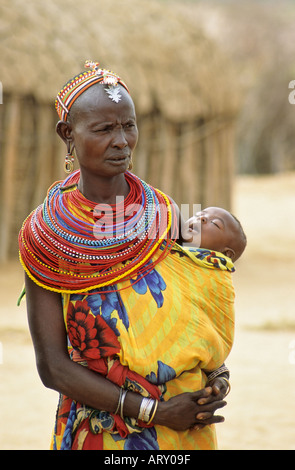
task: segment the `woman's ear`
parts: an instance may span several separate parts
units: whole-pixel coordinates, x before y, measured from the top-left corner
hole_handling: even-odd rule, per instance
[[[227,247],[222,253],[233,261],[234,261],[235,257],[235,251],[232,249]]]
[[[70,140],[71,141],[72,141],[72,137],[71,133],[72,129],[70,123],[63,121],[59,121],[56,126],[56,131],[59,136],[64,142],[67,146]]]

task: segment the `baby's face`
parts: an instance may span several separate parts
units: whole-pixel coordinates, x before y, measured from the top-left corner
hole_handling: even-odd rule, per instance
[[[219,207],[209,207],[197,213],[185,223],[184,238],[193,245],[224,253],[226,248],[231,248],[237,235],[237,231],[236,222],[229,212]]]

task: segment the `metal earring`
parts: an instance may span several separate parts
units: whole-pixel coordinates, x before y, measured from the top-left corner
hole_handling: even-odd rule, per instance
[[[68,145],[68,152],[65,158],[64,165],[64,170],[66,173],[70,173],[73,171],[74,167],[74,157],[73,155],[74,145],[71,150],[70,146],[70,142]]]

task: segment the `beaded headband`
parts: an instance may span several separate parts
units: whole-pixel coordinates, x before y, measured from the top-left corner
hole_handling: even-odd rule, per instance
[[[58,94],[55,103],[56,110],[61,120],[66,121],[71,107],[77,98],[90,87],[97,83],[110,86],[105,90],[110,98],[117,103],[122,98],[116,85],[120,84],[129,92],[127,85],[123,82],[119,76],[113,72],[99,68],[99,62],[95,62],[88,60],[85,63],[85,68],[92,69],[82,73],[74,78],[64,86],[62,90]]]

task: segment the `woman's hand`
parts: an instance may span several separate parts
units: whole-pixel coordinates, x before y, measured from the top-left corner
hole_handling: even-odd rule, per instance
[[[222,416],[215,416],[214,414],[216,410],[225,406],[226,402],[221,399],[220,391],[216,384],[214,392],[212,387],[206,387],[206,388],[196,392],[179,394],[171,398],[166,402],[160,402],[158,408],[154,421],[154,424],[158,424],[163,425],[178,431],[183,431],[189,429],[194,429],[205,425],[222,422],[225,420]]]
[[[222,402],[227,395],[229,391],[229,384],[226,378],[221,377],[217,377],[211,381],[210,385],[212,390],[211,394],[206,397],[203,397],[198,400],[198,404],[203,406],[213,402]],[[211,417],[207,410],[203,409],[197,416],[197,420],[199,420],[195,427],[200,429],[206,425],[212,423],[208,421]],[[218,421],[221,422],[223,421]]]
[[[229,383],[227,378],[222,376],[218,376],[210,382],[210,386],[212,387],[213,394],[216,398],[217,399],[224,399],[227,395],[229,393],[230,389]]]

